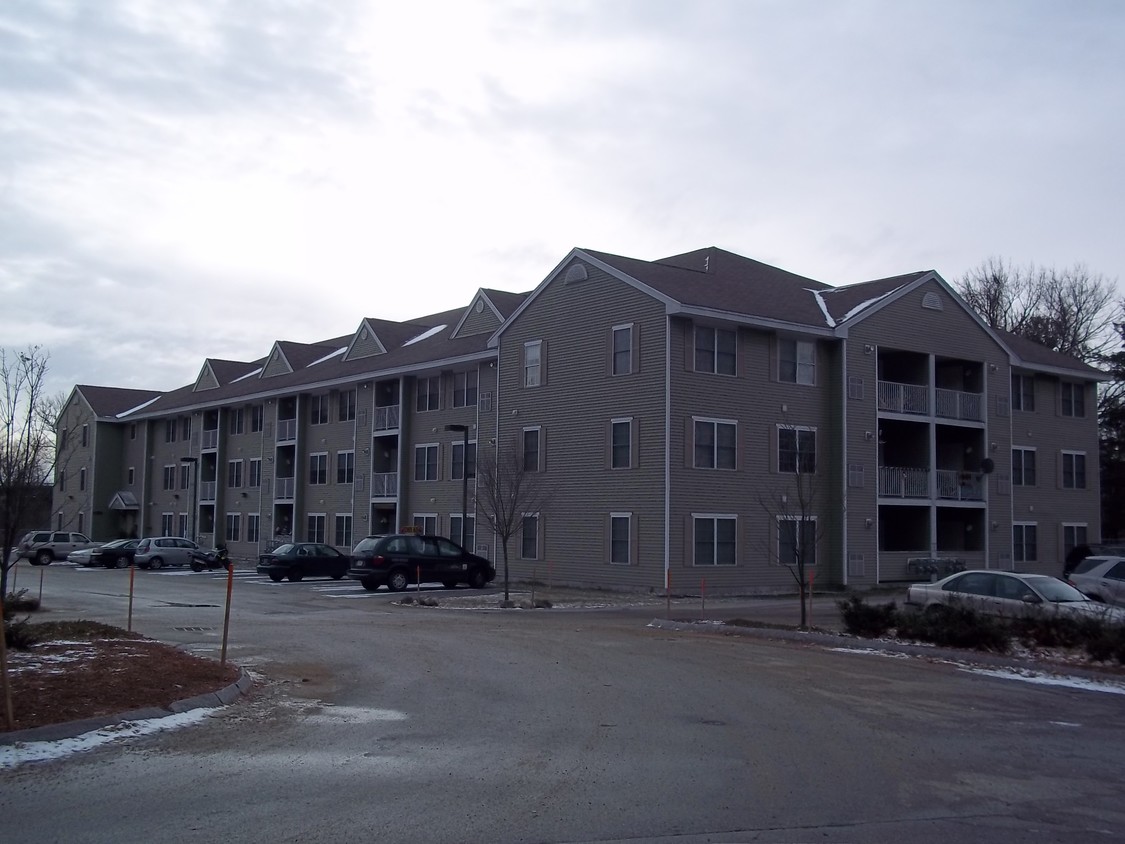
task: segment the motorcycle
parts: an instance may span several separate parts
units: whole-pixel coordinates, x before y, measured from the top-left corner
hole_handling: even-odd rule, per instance
[[[192,551],[190,565],[193,572],[200,572],[206,570],[229,569],[231,564],[226,547],[221,547],[210,551]]]

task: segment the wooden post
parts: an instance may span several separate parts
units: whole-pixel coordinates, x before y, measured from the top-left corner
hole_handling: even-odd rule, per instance
[[[227,590],[220,663],[223,667],[226,663],[229,629],[230,613],[232,600],[233,580],[233,576],[234,568],[233,561],[229,561],[227,571]]]
[[[7,663],[7,654],[6,637],[4,631],[3,596],[0,596],[0,683],[3,687],[6,725],[8,730],[14,730],[14,716]]]
[[[135,565],[130,565],[129,570],[129,595],[128,604],[127,631],[132,633],[132,616],[134,593]]]

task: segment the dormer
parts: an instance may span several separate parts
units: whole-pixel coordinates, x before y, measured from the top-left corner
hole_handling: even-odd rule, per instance
[[[196,392],[218,388],[220,384],[212,366],[210,360],[206,360],[201,369],[193,388],[193,392]]]
[[[273,347],[262,370],[260,377],[263,378],[292,373],[293,369],[285,354],[280,341],[276,341]]]
[[[468,307],[464,312],[451,334],[451,339],[482,334],[491,334],[503,321],[504,317],[489,297],[486,290],[479,289]]]
[[[378,336],[370,319],[364,319],[357,330],[344,354],[343,360],[351,360],[385,354],[387,350]]]

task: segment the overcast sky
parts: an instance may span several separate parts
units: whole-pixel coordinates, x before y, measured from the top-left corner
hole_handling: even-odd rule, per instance
[[[932,268],[952,282],[990,255],[1060,267],[1080,261],[1113,280],[1125,276],[1123,141],[1125,116],[1125,2],[839,0],[430,0],[3,0],[0,4],[0,286],[4,348],[40,344],[51,353],[51,388],[66,392],[75,382],[168,390],[193,381],[206,357],[249,360],[266,355],[274,339],[309,342],[352,332],[364,316],[402,320],[467,304],[477,287],[530,291],[576,245],[650,260],[713,244],[835,285]]]

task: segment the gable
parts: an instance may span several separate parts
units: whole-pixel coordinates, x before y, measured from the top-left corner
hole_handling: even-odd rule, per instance
[[[273,376],[291,373],[293,371],[280,346],[276,342],[264,367],[260,377],[265,378]]]
[[[343,358],[345,360],[353,360],[387,353],[386,349],[368,320],[364,320],[356,332]]]
[[[218,388],[220,384],[209,361],[206,361],[201,369],[193,388],[193,392]]]
[[[497,329],[502,321],[499,311],[483,291],[478,291],[451,334],[451,338],[456,338],[491,333]]]

